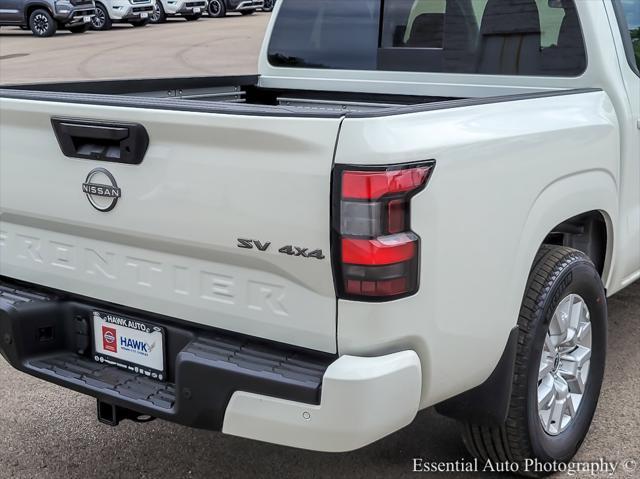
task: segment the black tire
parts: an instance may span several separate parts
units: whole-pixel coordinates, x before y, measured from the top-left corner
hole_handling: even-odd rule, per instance
[[[150,20],[147,18],[148,19],[143,19],[131,21],[129,23],[134,27],[143,27],[149,24]]]
[[[56,22],[48,11],[44,9],[35,9],[29,17],[29,26],[34,36],[42,38],[53,36],[57,30],[57,24]]]
[[[149,19],[150,23],[155,24],[165,23],[167,18],[165,11],[160,0],[156,0],[153,12],[150,14]]]
[[[607,333],[607,307],[605,291],[599,274],[591,260],[583,253],[570,248],[551,246],[544,246],[539,252],[529,278],[518,322],[519,329],[518,346],[507,421],[491,426],[467,423],[463,425],[463,440],[470,453],[484,462],[500,463],[506,461],[519,464],[521,474],[536,477],[547,476],[549,472],[527,468],[525,461],[537,459],[542,464],[569,462],[579,449],[589,430],[599,398],[605,369]],[[566,429],[553,434],[546,431],[539,416],[538,405],[539,370],[543,347],[553,315],[558,305],[571,295],[579,295],[590,312],[591,338],[591,351],[589,371],[582,399]],[[556,358],[556,364],[560,358],[559,353]],[[561,414],[561,424],[565,416]]]
[[[209,0],[207,7],[208,15],[215,18],[221,18],[226,16],[226,6],[224,0]]]
[[[76,34],[80,33],[84,33],[88,31],[90,27],[90,23],[80,25],[67,28],[72,33]]]
[[[264,0],[264,5],[263,3],[262,11],[266,12],[270,12],[273,11],[275,4],[275,0]]]
[[[91,23],[91,30],[103,31],[108,30],[112,28],[112,21],[109,16],[107,8],[101,3],[96,3],[95,10],[95,14],[92,18]]]
[[[246,16],[253,15],[255,12],[255,10],[244,10],[240,12],[242,14],[240,15]]]
[[[184,17],[186,20],[187,21],[196,21],[200,19],[202,15],[203,14],[193,14],[191,15],[184,15]]]

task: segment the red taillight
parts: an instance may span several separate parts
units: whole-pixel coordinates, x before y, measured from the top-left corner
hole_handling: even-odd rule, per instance
[[[425,187],[436,163],[431,161],[419,164],[360,169],[349,166],[337,166],[334,173],[334,259],[338,282],[339,297],[351,299],[388,300],[414,294],[418,287],[420,238],[410,230],[410,210],[411,198]]]
[[[390,237],[382,237],[374,239],[364,239],[342,238],[342,262],[348,264],[366,265],[370,266],[379,265],[387,265],[410,260],[415,256],[417,239],[415,236],[403,235],[398,235],[402,238]]]
[[[345,199],[359,199],[374,200],[390,194],[409,192],[421,187],[426,181],[432,169],[428,166],[423,166],[406,169],[379,171],[345,171],[342,178],[342,197]]]
[[[388,203],[387,211],[388,225],[388,232],[391,234],[399,233],[405,231],[406,215],[407,206],[403,200],[393,200]]]

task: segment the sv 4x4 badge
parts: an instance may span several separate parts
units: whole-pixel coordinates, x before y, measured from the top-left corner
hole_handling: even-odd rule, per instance
[[[289,245],[281,247],[278,251],[279,253],[307,258],[313,258],[321,260],[325,258],[321,249],[310,250],[310,248],[306,248]],[[243,239],[238,238],[238,247],[244,249],[256,249],[265,253],[270,247],[272,242],[267,242],[263,243],[257,240]]]

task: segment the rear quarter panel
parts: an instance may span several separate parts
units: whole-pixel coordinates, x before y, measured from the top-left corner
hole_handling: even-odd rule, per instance
[[[434,159],[438,162],[428,187],[412,201],[412,229],[422,238],[421,285],[418,295],[389,303],[338,302],[338,349],[341,354],[378,354],[410,347],[421,357],[423,374],[422,407],[427,407],[483,383],[498,363],[511,329],[515,327],[529,271],[535,255],[546,235],[561,222],[585,211],[600,210],[607,219],[610,236],[608,267],[615,258],[615,228],[618,216],[618,194],[620,153],[618,124],[614,108],[604,92],[592,92],[378,118],[345,119],[336,154],[336,163],[357,164],[382,164]]]

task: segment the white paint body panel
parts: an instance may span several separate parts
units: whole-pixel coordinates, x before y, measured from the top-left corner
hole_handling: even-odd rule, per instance
[[[197,7],[192,7],[190,8],[186,7],[186,3],[191,3],[195,0],[178,0],[174,1],[164,0],[156,0],[156,2],[160,2],[165,12],[168,16],[172,16],[181,15],[187,12],[194,12],[194,8],[200,8],[200,13],[204,13],[207,7],[207,1],[202,0],[202,4]]]
[[[391,156],[407,162],[434,158],[438,161],[428,187],[412,200],[412,228],[421,238],[421,287],[416,296],[384,304],[339,301],[338,344],[340,353],[358,355],[374,350],[377,355],[403,348],[416,350],[423,363],[423,406],[431,405],[480,384],[495,368],[516,322],[528,274],[535,255],[548,232],[566,219],[588,211],[603,210],[609,219],[611,231],[617,230],[619,149],[618,120],[606,94],[601,92],[429,112],[378,119],[346,119],[343,124],[335,162],[350,164],[385,164]]]
[[[139,7],[149,7],[154,5],[154,0],[148,0],[133,4],[128,0],[99,0],[106,8],[110,19],[115,22],[124,21],[124,19],[130,20],[131,17],[140,16],[133,13],[132,9]]]
[[[412,351],[404,351],[384,356],[371,358],[343,356],[329,366],[323,379],[321,404],[316,406],[243,392],[234,392],[224,418],[223,433],[295,447],[330,452],[342,452],[357,449],[373,442],[409,424],[417,414],[420,400],[421,368],[418,356]]]
[[[183,113],[2,99],[0,138],[0,273],[6,276],[193,322],[328,352],[336,351],[336,304],[330,260],[329,202],[331,165],[339,119],[286,119]],[[150,147],[141,166],[66,158],[59,148],[50,123],[51,116],[135,121],[145,125],[150,137]],[[91,169],[107,166],[123,192],[113,212],[103,213],[92,208],[81,186]],[[291,257],[277,251],[286,244],[325,251],[325,259]],[[237,237],[273,243],[267,252],[237,248]]]
[[[589,56],[588,70],[578,79],[390,72],[366,72],[273,68],[266,61],[267,38],[260,61],[261,87],[476,98],[590,87],[599,91],[388,116],[336,119],[271,117],[166,111],[0,99],[0,274],[206,325],[341,355],[324,378],[321,406],[316,407],[240,392],[234,394],[225,418],[224,432],[309,449],[332,451],[355,449],[409,423],[418,408],[425,408],[482,384],[495,368],[517,319],[531,264],[544,238],[559,224],[579,214],[598,210],[606,220],[608,239],[603,278],[610,296],[640,277],[640,79],[628,65],[609,1],[577,1]],[[330,179],[332,162],[365,166],[429,160],[438,162],[428,187],[412,200],[412,228],[421,238],[421,288],[415,296],[388,303],[336,302],[330,260]],[[51,115],[141,122],[151,134],[151,147],[142,166],[111,166],[124,195],[111,216],[93,210],[79,188],[90,170],[100,164],[63,157],[51,132]],[[326,260],[305,260],[276,253],[278,247],[290,244],[325,251]],[[236,248],[236,237],[273,242],[268,253]]]

